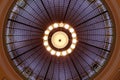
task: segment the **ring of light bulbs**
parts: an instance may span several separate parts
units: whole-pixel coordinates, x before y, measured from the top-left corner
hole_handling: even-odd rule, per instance
[[[45,30],[43,39],[43,43],[47,51],[50,52],[51,55],[55,55],[59,57],[60,56],[65,56],[69,54],[75,49],[77,42],[77,36],[75,31],[69,24],[63,23],[55,23],[51,25]],[[48,39],[49,33],[54,29],[59,27],[61,27],[68,30],[71,34],[72,40],[71,44],[69,48],[63,51],[57,51],[51,48],[49,44]]]

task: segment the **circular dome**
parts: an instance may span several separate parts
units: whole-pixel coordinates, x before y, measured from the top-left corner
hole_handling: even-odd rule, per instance
[[[114,47],[114,36],[115,36],[113,24],[114,23],[110,15],[111,15],[109,11],[106,7],[101,0],[18,0],[14,5],[9,14],[9,16],[7,20],[7,24],[4,31],[5,33],[5,41],[7,52],[9,55],[8,57],[10,58],[13,66],[21,76],[22,77],[31,80],[88,80],[90,79],[102,69],[105,65],[104,65],[108,60],[112,52],[112,47]],[[63,53],[57,52],[56,53],[59,57],[51,55],[51,54],[55,54],[55,50],[59,50]],[[47,49],[46,49],[46,45],[52,46]],[[66,55],[66,56],[59,56],[60,54],[65,55]],[[68,23],[65,26],[64,23]],[[53,24],[53,27],[49,25]],[[61,28],[64,26],[65,29]],[[72,53],[67,55],[66,54],[68,53]],[[48,42],[44,42],[47,41],[48,39]],[[69,27],[72,26],[72,28]]]

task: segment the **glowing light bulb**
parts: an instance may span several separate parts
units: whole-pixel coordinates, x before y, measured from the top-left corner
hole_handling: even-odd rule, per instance
[[[71,26],[67,25],[69,24],[65,24],[64,28],[67,29]]]
[[[55,54],[59,57],[61,54],[62,53],[58,52]]]
[[[46,40],[48,39],[48,36],[44,36],[43,39]]]
[[[59,26],[62,27],[64,26],[64,23],[60,23]]]
[[[44,43],[44,46],[48,46],[48,42],[46,40]]]
[[[69,53],[73,52],[72,51],[72,49],[70,48],[66,51]]]
[[[77,40],[75,39],[72,40],[73,43],[77,43]]]
[[[68,30],[72,33],[75,31],[73,30],[75,29],[71,28]]]
[[[76,37],[76,33],[72,33],[72,37],[75,38]]]
[[[53,28],[53,26],[49,26],[48,30],[49,28],[50,32]]]
[[[56,52],[53,50],[51,51],[51,55],[55,55]]]
[[[48,46],[47,49],[49,51],[52,49]]]
[[[56,28],[59,26],[58,23],[54,23],[53,25],[55,29]]]
[[[62,53],[62,56],[66,56],[67,54],[66,50],[65,52],[64,50]]]
[[[45,34],[48,35],[50,31],[48,29],[47,31],[46,29]]]
[[[71,49],[74,49],[75,48],[75,44],[72,44],[71,47]]]

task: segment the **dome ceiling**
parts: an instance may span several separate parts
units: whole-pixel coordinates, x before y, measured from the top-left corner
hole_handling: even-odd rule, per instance
[[[112,47],[114,47],[114,36],[115,36],[113,24],[114,23],[109,13],[110,13],[108,9],[106,7],[101,1],[102,0],[18,0],[14,5],[9,14],[8,21],[4,31],[5,31],[5,38],[7,53],[9,57],[12,62],[12,64],[19,74],[23,77],[30,80],[88,80],[90,79],[102,69],[109,58],[112,52]],[[65,23],[69,24],[73,28],[76,33],[77,37],[77,42],[74,50],[69,54],[65,56],[59,56],[51,55],[49,51],[47,51],[44,45],[44,34],[47,28],[54,23]],[[65,30],[57,28],[59,29],[56,30],[64,31],[65,35],[69,37],[70,33]],[[53,33],[56,31],[54,29]]]

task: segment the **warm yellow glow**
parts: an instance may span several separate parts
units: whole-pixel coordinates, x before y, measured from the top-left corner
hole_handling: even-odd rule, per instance
[[[44,41],[44,46],[48,46],[48,42],[46,41]]]
[[[65,24],[64,28],[67,29],[71,26],[67,25],[69,24]]]
[[[75,44],[78,42],[76,41],[78,40],[74,39],[73,38],[72,43],[76,43]]]
[[[60,23],[59,26],[60,27],[64,27],[64,23]]]
[[[62,53],[58,52],[55,54],[59,57],[61,54]]]
[[[70,48],[66,51],[69,53],[73,52],[72,51],[72,49]]]
[[[54,28],[58,28],[59,26],[59,24],[57,23],[55,23],[53,24]]]
[[[49,26],[45,32],[44,31],[44,35],[43,39],[44,45],[46,49],[51,55],[55,55],[59,57],[60,56],[65,56],[69,54],[75,49],[77,42],[77,36],[75,31],[74,28],[73,28],[68,24],[64,23],[60,22],[62,23],[55,23]],[[71,34],[72,38],[72,43],[71,43],[69,48],[63,51],[58,51],[60,49],[64,48],[68,45],[69,41],[69,35],[68,37],[67,33],[63,32],[65,31],[60,31],[54,32],[52,36],[51,37],[51,42],[54,47],[58,49],[58,50],[56,50],[52,49],[48,42],[48,39],[50,32],[56,28],[58,28],[59,27],[63,27],[63,28],[68,30]]]
[[[48,40],[48,36],[44,36],[43,40],[44,38],[44,40]]]
[[[50,31],[48,29],[47,31],[46,29],[45,34],[48,35]]]
[[[48,29],[51,31],[53,28],[53,26],[49,26]]]
[[[72,37],[75,38],[76,37],[76,33],[72,33]]]
[[[51,47],[48,46],[47,49],[49,52],[51,49]]]
[[[66,50],[65,52],[64,50],[62,53],[62,56],[66,56],[67,54]]]
[[[52,50],[51,51],[51,55],[55,55],[56,51]]]
[[[74,49],[75,48],[75,44],[72,44],[71,47],[71,49]]]
[[[71,28],[68,30],[72,33],[75,31],[73,30],[75,29]]]
[[[69,40],[69,39],[66,33],[62,31],[57,31],[59,32],[54,33],[52,37],[51,41],[54,47],[58,48],[59,49],[63,48],[68,44]]]

